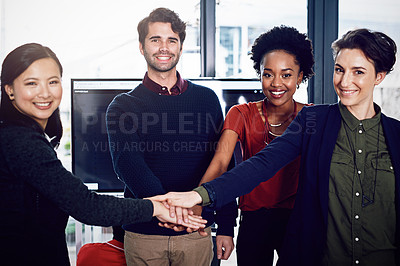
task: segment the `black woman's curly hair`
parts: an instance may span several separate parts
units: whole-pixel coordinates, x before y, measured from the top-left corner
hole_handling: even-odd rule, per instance
[[[290,54],[294,55],[298,64],[300,67],[300,72],[303,71],[303,83],[314,75],[313,69],[314,59],[312,43],[305,34],[301,33],[293,27],[281,25],[282,26],[277,26],[259,36],[255,41],[252,47],[251,54],[252,54],[251,59],[254,61],[253,66],[259,76],[261,75],[261,65],[265,54],[275,50],[283,50]]]

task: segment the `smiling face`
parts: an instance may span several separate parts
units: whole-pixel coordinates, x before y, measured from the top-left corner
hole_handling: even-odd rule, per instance
[[[40,124],[43,129],[46,127],[48,119],[59,106],[62,96],[61,76],[59,67],[53,59],[49,58],[44,58],[35,61],[21,74],[14,80],[12,85],[6,85],[5,90],[10,97],[11,95],[12,103],[18,111],[30,117]]]
[[[149,24],[149,28],[147,36],[145,37],[144,44],[140,43],[140,50],[146,61],[148,65],[148,72],[162,72],[175,71],[176,66],[179,61],[180,56],[182,52],[182,48],[180,40],[179,35],[172,30],[170,23],[154,22]]]
[[[367,117],[371,117],[374,115],[373,98],[373,88],[377,85],[385,78],[386,73],[382,72],[376,73],[373,62],[368,59],[360,49],[342,49],[338,54],[336,58],[333,79],[335,90],[343,105],[347,107],[349,111],[359,119],[363,119]]]
[[[263,91],[270,103],[276,106],[280,106],[286,104],[292,104],[293,96],[296,90],[296,86],[301,83],[303,75],[294,55],[288,53],[282,50],[274,50],[264,55],[261,66],[261,72],[262,76],[261,79]]]

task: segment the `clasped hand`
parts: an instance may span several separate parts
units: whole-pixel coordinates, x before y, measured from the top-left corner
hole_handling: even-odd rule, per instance
[[[149,199],[159,202],[163,204],[165,208],[169,208],[169,218],[175,219],[179,225],[173,224],[168,223],[160,224],[161,226],[173,229],[176,231],[181,231],[186,229],[181,226],[190,221],[192,215],[200,215],[203,207],[196,205],[202,203],[202,198],[198,193],[194,191],[189,192],[170,192],[164,195],[156,196]],[[218,259],[227,260],[232,252],[234,248],[233,238],[230,236],[221,235],[217,235],[216,239],[217,249],[217,255]],[[208,234],[202,228],[197,229],[200,235],[205,236]],[[189,227],[185,230],[188,232],[197,231]]]
[[[160,221],[159,225],[165,227],[172,229],[176,231],[181,231],[186,229],[189,232],[197,231],[198,230],[202,230],[207,222],[206,220],[202,219],[201,214],[201,206],[200,210],[196,209],[182,208],[169,205],[166,200],[156,200],[155,197],[147,198],[152,201],[154,209],[153,216],[156,216],[159,221]]]
[[[175,219],[173,223],[168,222],[170,221],[165,222],[159,219],[162,223],[161,226],[173,229],[176,231],[181,231],[184,229],[182,226],[186,227],[188,232],[192,232],[203,228],[205,227],[194,228],[186,225],[193,221],[193,218],[199,219],[202,210],[201,206],[195,206],[201,202],[201,198],[199,194],[193,190],[189,192],[170,192],[164,195],[156,196],[149,198],[151,200],[155,202],[159,202],[163,204],[163,206],[169,210],[169,218]],[[201,231],[202,236],[207,234],[203,231]],[[195,221],[198,222],[198,220]]]

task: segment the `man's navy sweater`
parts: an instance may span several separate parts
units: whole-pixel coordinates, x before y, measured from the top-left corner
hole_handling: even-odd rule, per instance
[[[155,93],[141,84],[132,91],[116,96],[109,106],[107,112],[107,127],[110,146],[114,169],[119,178],[126,184],[125,197],[143,198],[166,193],[170,191],[188,191],[198,186],[201,179],[213,157],[223,122],[223,117],[219,101],[215,93],[210,89],[189,82],[187,90],[178,96],[166,96]],[[218,227],[218,234],[233,236],[233,230],[237,213],[236,202],[232,202],[215,216]],[[184,233],[177,233],[169,229],[159,227],[156,219],[149,223],[125,225],[124,229],[135,233],[158,235],[175,235]],[[214,220],[214,215],[212,211],[205,209],[202,215],[207,220],[209,226]]]

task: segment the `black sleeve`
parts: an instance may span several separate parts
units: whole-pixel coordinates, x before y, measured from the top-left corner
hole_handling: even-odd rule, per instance
[[[2,152],[8,166],[9,170],[15,178],[19,178],[31,185],[41,194],[51,201],[62,210],[76,219],[86,224],[104,226],[119,225],[127,223],[142,222],[150,221],[152,217],[153,209],[152,203],[148,200],[126,199],[105,195],[100,195],[94,192],[88,190],[81,180],[65,169],[47,140],[44,136],[27,128],[21,127],[15,127],[13,130],[9,130],[7,134],[2,134],[1,147]]]

